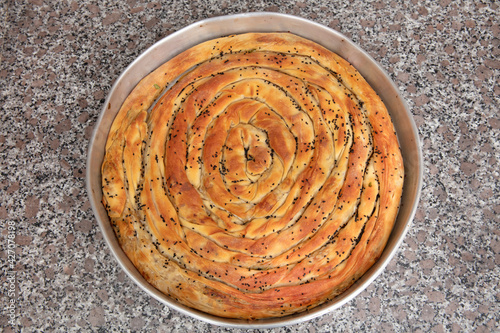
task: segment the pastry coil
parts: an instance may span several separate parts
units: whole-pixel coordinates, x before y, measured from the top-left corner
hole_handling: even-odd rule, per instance
[[[222,317],[251,319],[283,316],[309,309],[334,298],[348,288],[373,265],[382,253],[397,215],[404,178],[403,163],[395,132],[385,105],[357,70],[336,54],[311,41],[289,33],[250,33],[219,38],[194,46],[168,61],[144,78],[127,97],[113,123],[108,138],[102,169],[103,202],[121,246],[134,265],[153,286],[183,304]]]

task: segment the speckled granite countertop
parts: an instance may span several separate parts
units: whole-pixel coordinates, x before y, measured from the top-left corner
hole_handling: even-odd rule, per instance
[[[407,100],[419,129],[425,162],[424,185],[419,209],[402,247],[382,275],[356,298],[338,310],[308,322],[272,331],[280,332],[383,331],[425,332],[500,331],[500,292],[496,289],[500,281],[500,181],[499,172],[500,146],[500,54],[499,50],[500,26],[498,1],[344,1],[196,1],[143,2],[132,0],[119,2],[30,0],[3,2],[0,9],[1,17],[0,104],[2,109],[0,127],[0,295],[2,307],[0,326],[5,331],[95,331],[208,332],[231,331],[183,316],[148,296],[125,275],[105,244],[87,199],[84,179],[87,148],[93,127],[113,82],[133,59],[159,39],[191,23],[207,17],[251,11],[270,11],[298,15],[339,30],[371,54],[389,73]]]

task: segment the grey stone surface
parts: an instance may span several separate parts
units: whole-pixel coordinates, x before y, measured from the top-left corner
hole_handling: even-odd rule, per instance
[[[158,2],[124,1],[5,1],[0,6],[0,93],[0,261],[1,303],[0,326],[4,331],[82,331],[219,332],[230,331],[179,314],[148,296],[124,274],[106,246],[91,210],[85,189],[85,163],[90,134],[112,83],[132,60],[161,38],[189,24],[208,17],[252,11],[270,11],[297,15],[334,28],[345,34],[369,53],[388,71],[407,101],[418,127],[424,154],[425,174],[421,202],[413,223],[402,246],[383,274],[356,298],[338,310],[305,323],[271,330],[275,332],[332,332],[336,331],[409,332],[480,332],[499,331],[500,314],[500,217],[499,161],[500,157],[500,34],[499,3],[495,1],[330,1],[324,0],[302,1],[179,1]],[[11,324],[7,304],[14,303],[15,324]],[[10,293],[12,273],[16,280],[15,296]],[[15,258],[9,257],[9,249],[15,249]],[[9,242],[15,234],[15,243]]]

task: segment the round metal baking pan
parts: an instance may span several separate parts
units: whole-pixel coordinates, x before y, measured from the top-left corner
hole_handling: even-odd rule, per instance
[[[416,127],[408,108],[395,85],[384,70],[368,54],[339,32],[314,22],[294,16],[272,13],[250,13],[218,17],[198,22],[168,36],[152,46],[131,63],[116,81],[110,91],[94,130],[89,147],[87,165],[87,190],[93,210],[106,242],[121,266],[131,279],[146,292],[169,307],[189,316],[216,325],[241,328],[273,328],[303,322],[335,310],[352,299],[367,287],[383,270],[395,254],[403,239],[415,214],[422,186],[423,166],[421,149]],[[119,245],[102,204],[101,181],[100,168],[103,160],[105,144],[110,127],[124,100],[138,82],[145,76],[172,57],[193,46],[207,40],[227,35],[249,32],[284,32],[291,32],[314,41],[335,52],[347,60],[362,74],[384,101],[393,120],[403,156],[406,176],[400,210],[388,243],[379,260],[351,287],[333,300],[309,311],[285,317],[250,321],[223,318],[207,314],[182,305],[157,290],[146,281],[132,264]]]

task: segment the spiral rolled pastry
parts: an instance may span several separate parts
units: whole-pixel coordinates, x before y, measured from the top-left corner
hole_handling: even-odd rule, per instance
[[[289,33],[249,33],[211,40],[193,47],[173,58],[144,78],[125,100],[110,130],[102,170],[103,202],[122,248],[146,280],[158,289],[180,303],[217,316],[250,319],[282,316],[310,309],[335,297],[352,285],[379,257],[387,241],[396,217],[403,187],[403,163],[393,125],[383,102],[358,72],[341,57],[313,42]]]

